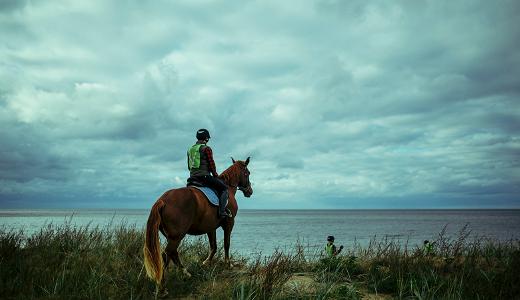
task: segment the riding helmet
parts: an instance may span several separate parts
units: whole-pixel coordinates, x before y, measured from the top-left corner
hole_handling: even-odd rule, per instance
[[[203,140],[208,139],[210,138],[210,134],[208,130],[204,129],[199,129],[196,134],[196,138],[199,140]]]
[[[328,236],[327,238],[327,242],[328,241],[334,242],[335,239],[334,236]]]

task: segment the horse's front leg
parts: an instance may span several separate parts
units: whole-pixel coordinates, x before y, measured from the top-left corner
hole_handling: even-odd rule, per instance
[[[225,260],[225,264],[229,267],[231,267],[229,255],[230,243],[230,238],[234,223],[234,220],[230,220],[224,227],[223,225],[224,233],[224,240]]]
[[[216,230],[213,231],[208,233],[207,233],[210,249],[208,257],[204,260],[202,264],[205,265],[206,265],[210,264],[213,258],[217,251],[216,232]]]

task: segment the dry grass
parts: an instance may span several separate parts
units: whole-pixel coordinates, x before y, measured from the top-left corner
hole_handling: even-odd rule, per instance
[[[200,263],[207,255],[208,246],[203,239],[182,244],[180,250],[184,264],[193,276],[186,279],[180,271],[171,266],[167,273],[167,285],[171,298],[186,299],[408,299],[513,299],[520,294],[520,244],[516,241],[499,243],[484,239],[468,240],[467,229],[463,228],[457,238],[449,239],[442,231],[435,242],[434,255],[425,255],[418,249],[411,249],[392,240],[373,240],[368,247],[357,246],[334,259],[324,258],[298,243],[292,251],[277,251],[268,256],[243,257],[236,254],[232,256],[232,268],[228,269],[222,262],[222,251],[217,252],[213,265],[204,267]],[[145,276],[141,249],[144,241],[142,230],[122,224],[117,228],[104,228],[74,227],[67,224],[59,226],[48,225],[37,233],[27,237],[22,231],[0,229],[0,298],[8,299],[153,299],[155,284]]]

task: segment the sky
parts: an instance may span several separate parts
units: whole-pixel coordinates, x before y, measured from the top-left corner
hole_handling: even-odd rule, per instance
[[[249,167],[254,194],[250,199],[238,193],[239,208],[265,209],[474,208],[520,208],[520,2],[516,1],[241,1],[116,1],[98,0],[42,1],[4,0],[0,2],[0,208],[149,208],[164,191],[184,186],[187,176],[186,151],[195,141],[195,130],[206,127],[211,133],[210,143],[219,173],[231,165],[231,157],[242,161],[251,156]]]

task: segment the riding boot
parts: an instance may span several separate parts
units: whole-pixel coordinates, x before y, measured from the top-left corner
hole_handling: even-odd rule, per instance
[[[232,217],[232,216],[231,212],[227,210],[226,206],[228,197],[228,192],[226,188],[221,194],[219,198],[219,217],[222,218],[228,217]]]

